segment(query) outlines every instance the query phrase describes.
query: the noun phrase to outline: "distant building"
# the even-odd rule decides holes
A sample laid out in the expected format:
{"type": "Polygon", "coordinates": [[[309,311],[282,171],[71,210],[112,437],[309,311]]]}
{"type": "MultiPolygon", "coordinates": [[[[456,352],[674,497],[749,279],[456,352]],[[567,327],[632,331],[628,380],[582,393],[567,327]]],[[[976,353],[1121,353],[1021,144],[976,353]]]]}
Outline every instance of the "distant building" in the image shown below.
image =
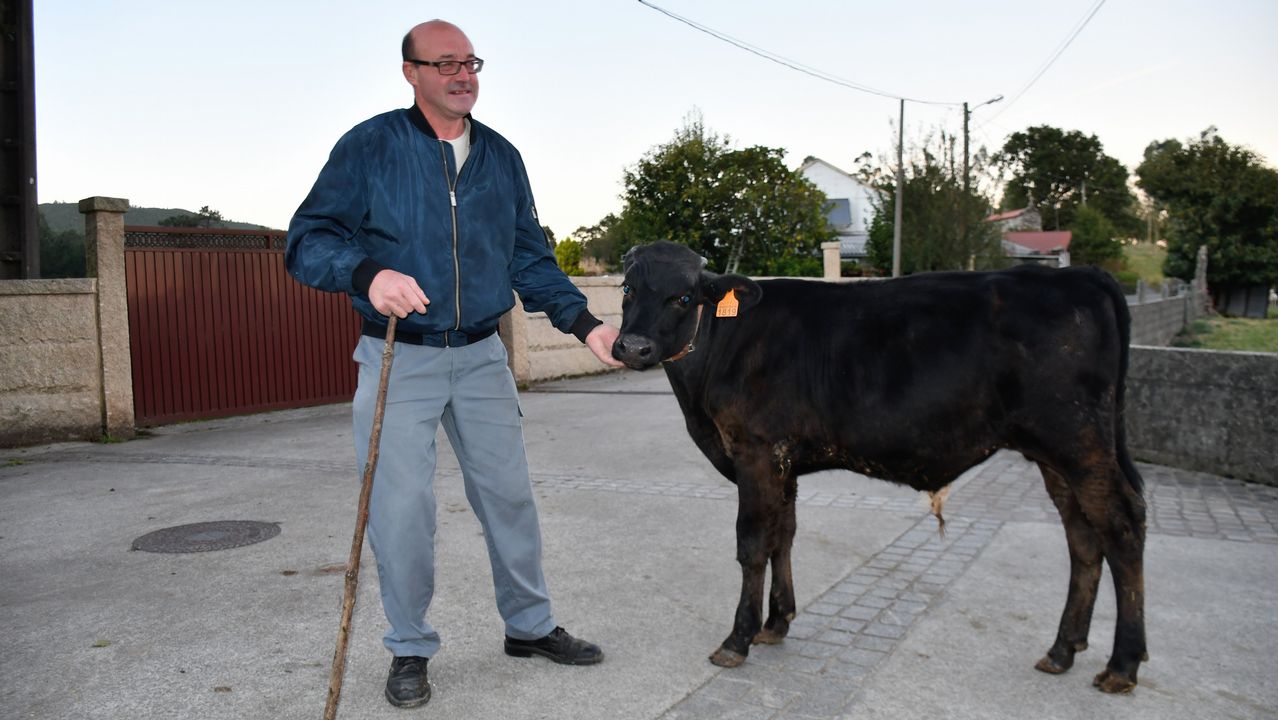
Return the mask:
{"type": "Polygon", "coordinates": [[[855,260],[867,257],[868,232],[870,223],[875,213],[873,201],[878,192],[853,176],[823,160],[808,156],[797,170],[826,195],[830,203],[827,212],[827,224],[835,230],[839,241],[841,258],[855,260]]]}
{"type": "Polygon", "coordinates": [[[1069,265],[1069,245],[1073,234],[1069,231],[1043,231],[1041,215],[1035,206],[989,215],[984,221],[994,224],[1000,231],[1005,254],[1019,263],[1036,263],[1063,267],[1069,265]]]}
{"type": "Polygon", "coordinates": [[[984,219],[996,225],[1001,232],[1024,231],[1037,232],[1043,229],[1041,215],[1036,207],[1032,204],[1028,207],[994,214],[984,219]]]}

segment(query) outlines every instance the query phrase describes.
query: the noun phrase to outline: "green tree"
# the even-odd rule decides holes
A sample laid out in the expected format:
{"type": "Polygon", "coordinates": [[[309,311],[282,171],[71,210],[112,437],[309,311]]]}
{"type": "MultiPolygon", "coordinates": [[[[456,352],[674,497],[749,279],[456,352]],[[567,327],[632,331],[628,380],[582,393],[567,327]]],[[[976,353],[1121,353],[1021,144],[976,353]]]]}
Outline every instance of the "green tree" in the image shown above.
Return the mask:
{"type": "Polygon", "coordinates": [[[611,271],[619,270],[624,241],[621,218],[613,213],[609,213],[597,224],[590,226],[580,226],[572,235],[582,243],[582,255],[595,260],[611,271]]]}
{"type": "Polygon", "coordinates": [[[624,206],[620,217],[606,230],[600,227],[600,234],[617,233],[608,239],[620,254],[637,244],[665,238],[686,245],[708,259],[711,267],[727,272],[765,275],[796,272],[820,275],[819,244],[834,238],[825,218],[826,197],[812,183],[784,166],[782,149],[756,146],[734,151],[727,139],[707,130],[698,116],[692,116],[670,142],[654,148],[624,174],[624,206]]]}
{"type": "Polygon", "coordinates": [[[225,226],[225,220],[219,211],[213,210],[207,205],[202,207],[196,214],[189,213],[173,215],[163,219],[159,222],[159,226],[172,227],[200,227],[205,228],[225,226]]]}
{"type": "MultiPolygon", "coordinates": [[[[906,160],[901,241],[901,274],[940,270],[985,269],[999,267],[1006,263],[996,228],[982,221],[991,205],[979,189],[980,181],[965,191],[961,170],[956,169],[954,138],[942,134],[912,150],[906,160]]],[[[860,178],[878,190],[880,199],[868,231],[868,263],[884,274],[890,273],[892,264],[896,177],[886,162],[873,163],[867,154],[858,159],[860,178]]],[[[979,178],[985,174],[986,156],[978,152],[972,170],[979,178]]]]}
{"type": "Polygon", "coordinates": [[[1143,162],[1137,167],[1138,186],[1167,212],[1168,254],[1163,272],[1189,281],[1194,274],[1198,247],[1205,244],[1208,249],[1207,280],[1218,299],[1249,286],[1278,284],[1278,173],[1251,150],[1225,142],[1212,127],[1187,143],[1172,139],[1152,143],[1145,149],[1143,162]]]}
{"type": "Polygon", "coordinates": [[[585,274],[580,264],[582,253],[582,244],[570,237],[555,244],[554,250],[558,266],[569,276],[579,276],[585,274]]]}
{"type": "Polygon", "coordinates": [[[1143,226],[1136,212],[1137,202],[1127,185],[1128,171],[1119,161],[1103,153],[1103,146],[1096,136],[1043,125],[1012,134],[994,159],[995,163],[1012,174],[1003,194],[1002,207],[1009,210],[1028,206],[1031,200],[1041,209],[1047,230],[1071,227],[1078,208],[1085,204],[1101,212],[1124,237],[1136,237],[1142,234],[1143,226]]]}
{"type": "Polygon", "coordinates": [[[43,213],[39,212],[37,216],[40,251],[40,273],[43,278],[80,278],[86,276],[86,255],[84,234],[75,230],[55,232],[49,226],[43,213]]]}
{"type": "Polygon", "coordinates": [[[1114,266],[1123,256],[1122,241],[1115,239],[1116,231],[1112,223],[1098,210],[1090,206],[1081,206],[1075,211],[1071,228],[1072,236],[1069,247],[1070,262],[1074,265],[1114,266]]]}

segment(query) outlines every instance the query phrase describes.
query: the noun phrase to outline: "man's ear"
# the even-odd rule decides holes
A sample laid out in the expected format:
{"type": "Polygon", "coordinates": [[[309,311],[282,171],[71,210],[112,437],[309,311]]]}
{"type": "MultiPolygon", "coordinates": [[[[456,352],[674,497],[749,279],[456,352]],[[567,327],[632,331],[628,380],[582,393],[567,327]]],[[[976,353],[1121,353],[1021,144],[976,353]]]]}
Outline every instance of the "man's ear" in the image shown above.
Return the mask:
{"type": "Polygon", "coordinates": [[[717,305],[730,289],[734,292],[741,310],[746,310],[758,303],[762,294],[762,289],[756,282],[745,276],[733,274],[720,275],[705,270],[701,271],[701,285],[703,301],[707,303],[717,305]]]}

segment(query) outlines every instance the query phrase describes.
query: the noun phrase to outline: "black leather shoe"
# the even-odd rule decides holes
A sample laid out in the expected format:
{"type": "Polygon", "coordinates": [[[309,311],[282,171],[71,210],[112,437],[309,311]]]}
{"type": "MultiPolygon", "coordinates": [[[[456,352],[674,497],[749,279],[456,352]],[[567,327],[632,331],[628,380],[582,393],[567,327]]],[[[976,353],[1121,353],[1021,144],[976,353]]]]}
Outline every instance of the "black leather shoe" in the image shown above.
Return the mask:
{"type": "Polygon", "coordinates": [[[571,665],[589,665],[601,662],[604,657],[603,651],[596,645],[573,637],[561,627],[557,627],[549,635],[536,640],[521,640],[506,636],[505,641],[505,654],[516,657],[529,657],[535,654],[545,657],[557,663],[571,665]]]}
{"type": "Polygon", "coordinates": [[[394,657],[390,670],[385,690],[386,699],[394,706],[407,708],[424,705],[430,700],[431,690],[427,676],[427,668],[428,658],[414,656],[394,657]]]}

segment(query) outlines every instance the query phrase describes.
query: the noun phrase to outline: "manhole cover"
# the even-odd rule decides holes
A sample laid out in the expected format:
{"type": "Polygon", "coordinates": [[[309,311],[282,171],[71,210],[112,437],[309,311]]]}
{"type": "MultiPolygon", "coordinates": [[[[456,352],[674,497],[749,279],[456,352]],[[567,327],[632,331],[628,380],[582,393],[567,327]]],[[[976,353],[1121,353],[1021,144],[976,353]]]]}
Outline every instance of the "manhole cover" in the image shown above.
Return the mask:
{"type": "Polygon", "coordinates": [[[277,523],[250,521],[215,521],[184,525],[161,529],[142,536],[133,541],[131,549],[159,553],[189,553],[221,550],[250,545],[270,539],[279,534],[280,528],[277,523]]]}

